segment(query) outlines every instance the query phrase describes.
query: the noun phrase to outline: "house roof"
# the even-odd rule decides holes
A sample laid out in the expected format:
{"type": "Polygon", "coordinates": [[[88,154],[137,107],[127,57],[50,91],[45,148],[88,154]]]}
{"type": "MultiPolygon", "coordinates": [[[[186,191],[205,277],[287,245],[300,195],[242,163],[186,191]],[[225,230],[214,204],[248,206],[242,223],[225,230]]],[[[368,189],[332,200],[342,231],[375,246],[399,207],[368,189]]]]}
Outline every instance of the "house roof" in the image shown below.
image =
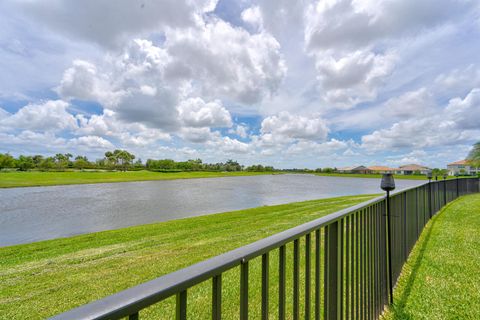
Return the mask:
{"type": "Polygon", "coordinates": [[[394,171],[398,169],[388,167],[386,166],[369,166],[368,169],[374,171],[394,171]]]}
{"type": "Polygon", "coordinates": [[[425,170],[430,168],[421,165],[415,164],[407,164],[409,165],[404,165],[399,167],[400,170],[414,171],[421,170],[425,170]]]}
{"type": "Polygon", "coordinates": [[[362,165],[360,166],[351,166],[339,168],[336,170],[342,171],[346,171],[363,170],[367,170],[368,168],[362,165]]]}
{"type": "Polygon", "coordinates": [[[467,160],[461,160],[447,164],[450,165],[465,165],[467,164],[467,160]]]}

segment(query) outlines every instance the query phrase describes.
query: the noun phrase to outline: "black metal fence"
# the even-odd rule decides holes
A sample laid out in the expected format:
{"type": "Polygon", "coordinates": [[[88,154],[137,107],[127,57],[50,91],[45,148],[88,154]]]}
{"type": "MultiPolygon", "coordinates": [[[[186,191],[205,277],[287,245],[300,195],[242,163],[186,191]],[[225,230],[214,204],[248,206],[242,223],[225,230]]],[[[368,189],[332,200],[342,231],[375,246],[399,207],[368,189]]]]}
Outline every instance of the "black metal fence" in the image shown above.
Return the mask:
{"type": "MultiPolygon", "coordinates": [[[[188,305],[197,303],[188,299],[190,289],[201,283],[211,281],[210,313],[212,319],[221,319],[226,306],[222,306],[222,274],[237,268],[239,272],[238,314],[234,318],[247,319],[253,305],[259,310],[258,318],[267,319],[273,315],[279,319],[334,319],[377,319],[389,301],[389,278],[386,215],[386,198],[383,196],[315,220],[161,277],[59,315],[53,319],[119,319],[125,317],[138,320],[140,311],[172,296],[176,297],[175,319],[187,319],[188,305]],[[261,270],[256,279],[250,278],[249,266],[252,260],[261,260],[261,270]],[[250,300],[249,289],[253,282],[258,282],[261,291],[258,300],[250,300]],[[273,270],[275,277],[269,275],[273,270]],[[273,296],[271,286],[275,287],[273,296]]],[[[431,182],[395,193],[390,197],[392,236],[391,258],[392,282],[397,283],[403,265],[429,219],[445,205],[459,196],[479,191],[479,178],[467,178],[431,182]]]]}

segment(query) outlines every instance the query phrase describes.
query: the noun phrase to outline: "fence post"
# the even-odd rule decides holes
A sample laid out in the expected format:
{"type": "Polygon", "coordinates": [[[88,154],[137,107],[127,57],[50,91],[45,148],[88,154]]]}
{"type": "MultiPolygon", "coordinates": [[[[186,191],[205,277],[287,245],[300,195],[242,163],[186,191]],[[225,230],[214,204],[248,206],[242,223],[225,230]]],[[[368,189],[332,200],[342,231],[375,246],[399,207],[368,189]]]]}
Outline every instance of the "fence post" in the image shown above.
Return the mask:
{"type": "Polygon", "coordinates": [[[325,264],[324,303],[325,308],[324,311],[324,318],[333,320],[337,319],[341,319],[342,312],[341,309],[342,293],[340,288],[342,280],[342,257],[341,250],[342,252],[341,226],[342,224],[338,221],[337,221],[325,227],[325,264]]]}
{"type": "Polygon", "coordinates": [[[459,179],[457,175],[456,180],[456,198],[460,197],[459,196],[459,179]]]}
{"type": "Polygon", "coordinates": [[[444,205],[448,204],[447,203],[447,194],[446,181],[446,177],[445,175],[443,183],[444,189],[444,205]]]}
{"type": "Polygon", "coordinates": [[[391,214],[391,208],[389,191],[387,191],[386,202],[386,211],[387,233],[387,246],[388,268],[388,277],[389,295],[389,299],[391,306],[393,303],[393,280],[392,253],[392,237],[391,214]]]}
{"type": "Polygon", "coordinates": [[[430,180],[428,185],[429,187],[429,219],[431,219],[433,214],[432,201],[433,203],[432,198],[432,183],[430,180]]]}
{"type": "MultiPolygon", "coordinates": [[[[392,235],[391,214],[390,191],[395,190],[395,183],[393,175],[388,173],[382,175],[381,188],[382,190],[386,191],[386,221],[387,225],[385,226],[387,230],[387,242],[388,252],[386,249],[388,260],[388,278],[389,288],[390,304],[393,304],[393,286],[392,251],[392,235]]],[[[406,195],[404,194],[402,197],[406,195]]]]}

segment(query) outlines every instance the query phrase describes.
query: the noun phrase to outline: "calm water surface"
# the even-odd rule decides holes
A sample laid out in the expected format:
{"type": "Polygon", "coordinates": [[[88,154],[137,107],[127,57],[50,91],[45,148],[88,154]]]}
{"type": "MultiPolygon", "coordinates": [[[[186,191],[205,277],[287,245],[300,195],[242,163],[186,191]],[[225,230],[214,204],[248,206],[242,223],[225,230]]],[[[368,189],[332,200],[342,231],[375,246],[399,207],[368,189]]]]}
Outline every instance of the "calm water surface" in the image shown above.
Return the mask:
{"type": "MultiPolygon", "coordinates": [[[[111,229],[213,213],[306,200],[348,195],[380,193],[379,179],[324,177],[300,174],[276,175],[214,178],[182,180],[133,182],[101,184],[0,189],[0,246],[31,242],[111,229]]],[[[397,180],[397,190],[423,183],[416,180],[397,180]]]]}

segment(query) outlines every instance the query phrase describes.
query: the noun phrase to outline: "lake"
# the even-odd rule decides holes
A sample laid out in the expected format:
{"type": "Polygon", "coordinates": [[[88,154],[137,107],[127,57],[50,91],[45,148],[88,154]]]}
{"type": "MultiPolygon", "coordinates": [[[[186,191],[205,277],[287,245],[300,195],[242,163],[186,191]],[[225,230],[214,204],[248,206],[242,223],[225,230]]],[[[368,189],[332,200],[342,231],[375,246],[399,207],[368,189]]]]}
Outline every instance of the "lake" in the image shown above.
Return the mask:
{"type": "MultiPolygon", "coordinates": [[[[379,179],[328,177],[300,174],[249,176],[160,181],[150,181],[22,188],[0,189],[0,246],[12,245],[118,228],[207,214],[300,201],[349,195],[381,193],[379,179]]],[[[397,190],[417,185],[425,182],[416,180],[396,180],[397,190]]]]}

